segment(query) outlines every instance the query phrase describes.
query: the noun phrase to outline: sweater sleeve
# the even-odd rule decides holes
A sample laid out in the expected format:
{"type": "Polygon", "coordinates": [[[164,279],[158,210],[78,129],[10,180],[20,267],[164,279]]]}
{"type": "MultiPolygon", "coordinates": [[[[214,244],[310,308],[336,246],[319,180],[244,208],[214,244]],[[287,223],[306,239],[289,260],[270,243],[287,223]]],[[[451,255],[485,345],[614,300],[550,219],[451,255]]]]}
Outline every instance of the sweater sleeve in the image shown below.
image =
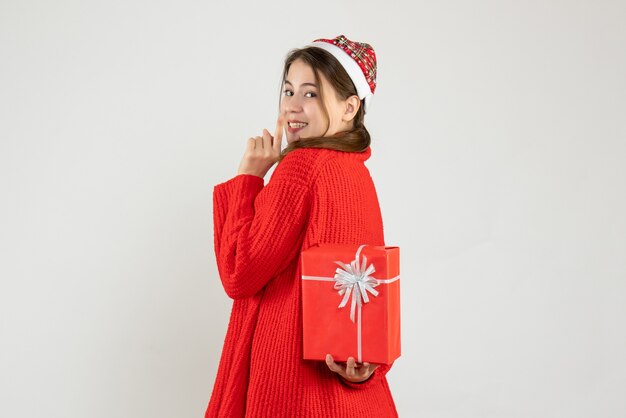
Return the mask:
{"type": "Polygon", "coordinates": [[[304,234],[309,205],[308,187],[300,182],[290,181],[288,176],[275,175],[284,170],[280,163],[270,181],[265,187],[263,178],[247,174],[240,174],[229,180],[214,187],[213,199],[214,223],[214,243],[218,269],[223,286],[228,296],[233,299],[241,299],[252,296],[261,290],[269,280],[285,268],[297,256],[304,234]]]}

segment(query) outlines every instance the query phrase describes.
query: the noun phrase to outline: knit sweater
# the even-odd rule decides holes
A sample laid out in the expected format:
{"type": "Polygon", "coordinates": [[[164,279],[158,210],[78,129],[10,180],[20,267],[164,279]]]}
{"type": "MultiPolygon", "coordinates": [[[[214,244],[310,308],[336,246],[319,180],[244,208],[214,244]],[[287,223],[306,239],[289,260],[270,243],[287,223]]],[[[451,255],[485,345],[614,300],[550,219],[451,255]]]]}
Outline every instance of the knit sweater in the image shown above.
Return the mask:
{"type": "Polygon", "coordinates": [[[261,417],[265,418],[298,417],[374,417],[378,418],[397,417],[397,411],[385,376],[392,365],[380,365],[364,383],[352,383],[330,370],[324,361],[303,360],[302,335],[300,252],[317,243],[335,243],[385,245],[382,218],[374,183],[364,162],[371,156],[371,150],[370,146],[364,152],[345,152],[328,149],[310,148],[297,149],[287,154],[276,167],[267,185],[261,177],[242,173],[213,188],[214,244],[218,270],[224,290],[233,301],[231,313],[213,389],[204,417],[261,417]]]}

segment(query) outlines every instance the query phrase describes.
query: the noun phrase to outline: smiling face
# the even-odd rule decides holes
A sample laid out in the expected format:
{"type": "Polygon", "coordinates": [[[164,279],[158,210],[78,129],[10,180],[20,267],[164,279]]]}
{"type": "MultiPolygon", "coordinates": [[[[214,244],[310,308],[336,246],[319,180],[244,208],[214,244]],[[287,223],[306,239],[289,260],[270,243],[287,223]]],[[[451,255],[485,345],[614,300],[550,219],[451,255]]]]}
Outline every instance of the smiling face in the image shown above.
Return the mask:
{"type": "Polygon", "coordinates": [[[316,84],[314,71],[310,66],[300,59],[296,59],[289,68],[283,87],[283,94],[281,102],[281,113],[286,117],[286,138],[288,143],[304,138],[330,136],[340,131],[349,130],[352,124],[350,120],[346,121],[342,118],[345,113],[346,107],[345,101],[338,99],[336,92],[323,74],[319,73],[321,86],[316,84]],[[323,92],[324,102],[320,99],[320,88],[323,92]],[[329,121],[324,112],[324,105],[328,111],[329,121]]]}

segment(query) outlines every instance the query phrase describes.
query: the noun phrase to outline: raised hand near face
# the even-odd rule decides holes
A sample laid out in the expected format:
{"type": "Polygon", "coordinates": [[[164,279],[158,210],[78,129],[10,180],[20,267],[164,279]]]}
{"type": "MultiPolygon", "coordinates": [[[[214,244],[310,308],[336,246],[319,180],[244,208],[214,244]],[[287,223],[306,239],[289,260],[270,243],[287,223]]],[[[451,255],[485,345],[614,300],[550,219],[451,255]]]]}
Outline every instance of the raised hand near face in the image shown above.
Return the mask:
{"type": "Polygon", "coordinates": [[[238,169],[237,175],[242,174],[251,174],[263,178],[272,166],[277,162],[280,155],[283,132],[283,123],[284,119],[282,115],[279,115],[276,125],[275,135],[273,136],[264,128],[263,135],[249,138],[245,152],[238,169]]]}

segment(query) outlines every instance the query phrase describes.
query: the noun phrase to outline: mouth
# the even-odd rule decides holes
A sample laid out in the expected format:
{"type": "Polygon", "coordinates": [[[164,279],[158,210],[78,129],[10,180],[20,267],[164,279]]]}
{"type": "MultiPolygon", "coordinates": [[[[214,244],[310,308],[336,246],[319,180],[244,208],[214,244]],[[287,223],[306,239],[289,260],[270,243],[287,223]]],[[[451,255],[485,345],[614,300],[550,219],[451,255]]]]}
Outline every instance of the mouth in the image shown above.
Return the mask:
{"type": "Polygon", "coordinates": [[[308,123],[297,121],[289,121],[288,124],[288,132],[293,133],[299,132],[301,130],[308,126],[308,123]]]}

